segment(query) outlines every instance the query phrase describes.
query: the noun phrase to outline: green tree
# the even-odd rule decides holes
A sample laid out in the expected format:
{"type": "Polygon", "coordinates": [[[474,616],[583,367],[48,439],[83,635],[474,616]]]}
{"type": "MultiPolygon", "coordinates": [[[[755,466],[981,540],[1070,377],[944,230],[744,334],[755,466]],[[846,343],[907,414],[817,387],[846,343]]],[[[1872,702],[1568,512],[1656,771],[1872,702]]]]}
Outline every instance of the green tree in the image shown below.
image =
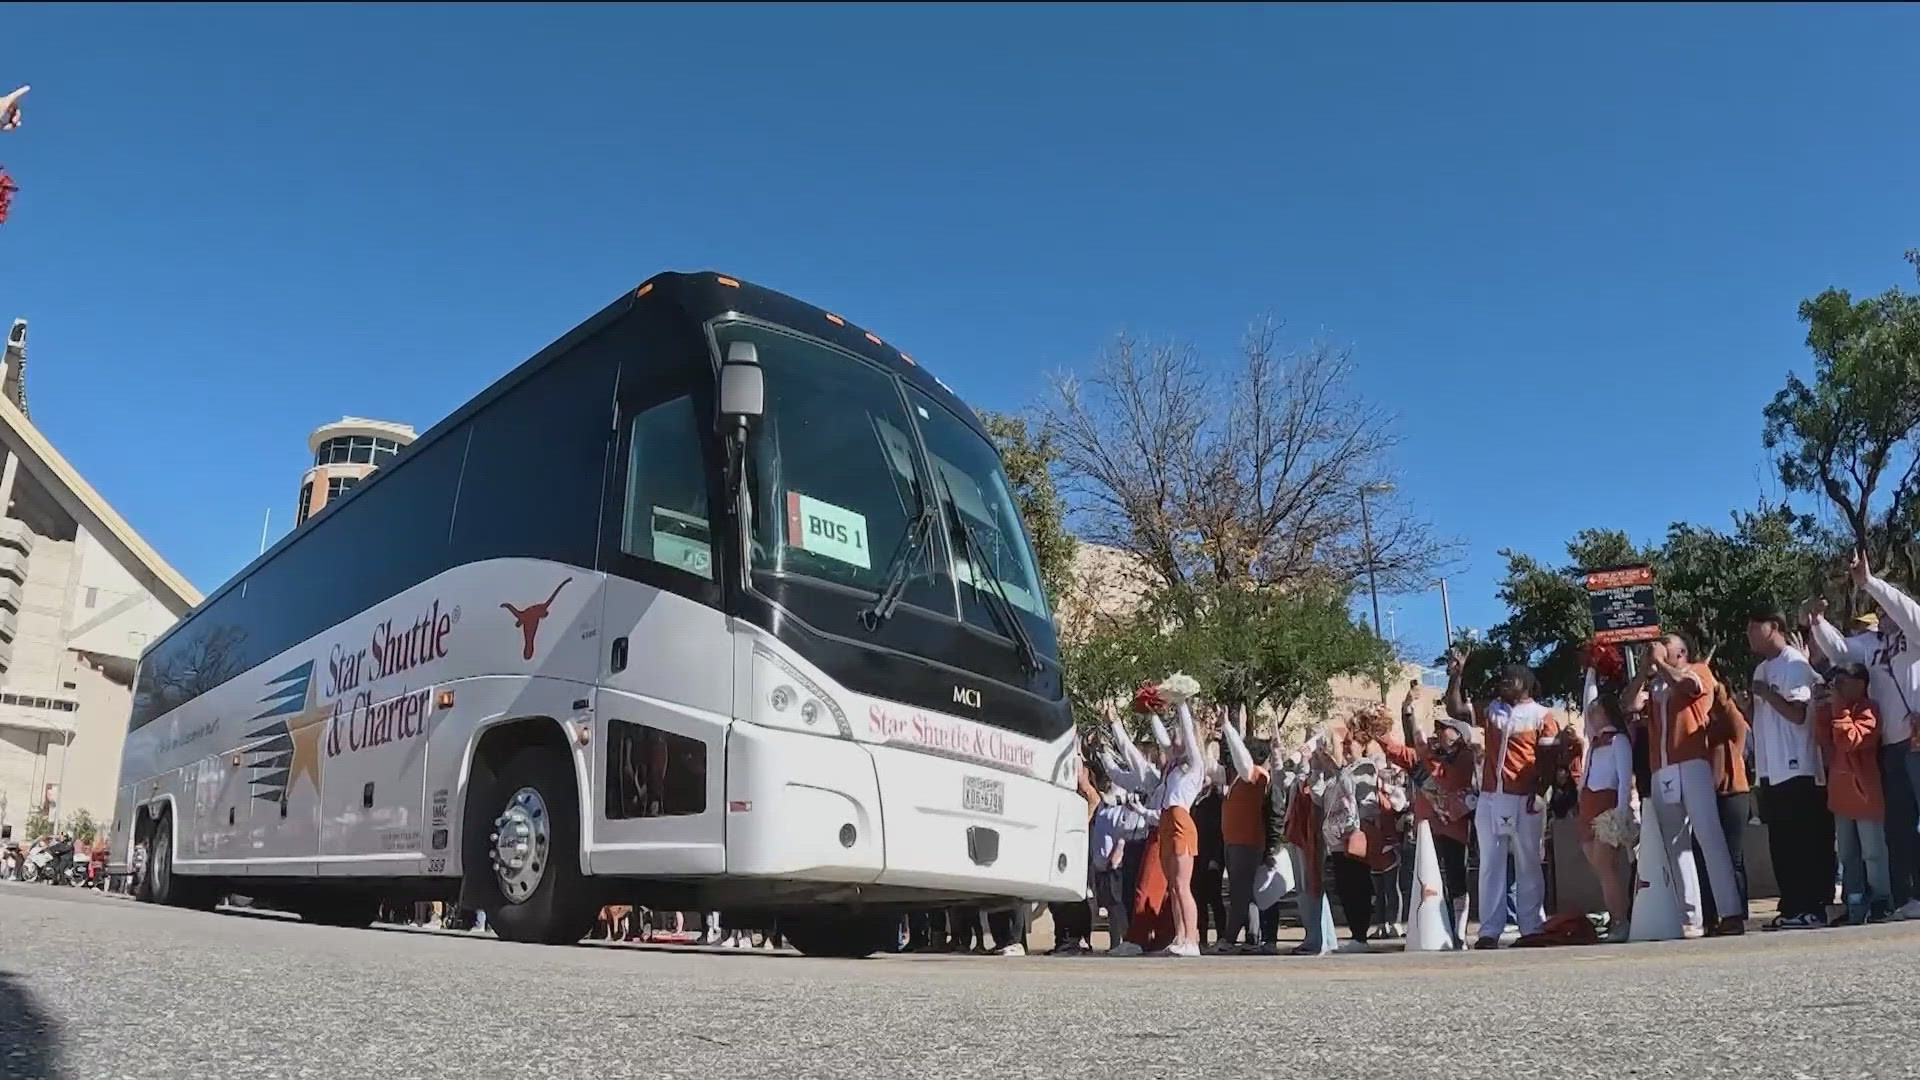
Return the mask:
{"type": "Polygon", "coordinates": [[[44,810],[35,810],[28,817],[24,825],[26,837],[28,841],[50,834],[53,830],[54,823],[44,810]]]}
{"type": "Polygon", "coordinates": [[[80,843],[91,844],[100,830],[98,824],[87,809],[82,808],[73,812],[64,822],[63,831],[69,833],[80,843]]]}
{"type": "MultiPolygon", "coordinates": [[[[1815,363],[1810,383],[1794,372],[1764,410],[1763,444],[1774,453],[1777,472],[1788,490],[1812,493],[1829,501],[1844,521],[1848,540],[1911,586],[1918,577],[1911,541],[1915,525],[1920,523],[1920,454],[1915,453],[1916,434],[1920,432],[1920,295],[1891,289],[1881,295],[1856,301],[1847,290],[1830,288],[1800,304],[1799,317],[1808,327],[1806,342],[1815,363]]],[[[1906,258],[1920,272],[1920,252],[1909,251],[1906,258]]]]}
{"type": "Polygon", "coordinates": [[[1498,668],[1505,663],[1523,662],[1535,669],[1545,697],[1568,701],[1579,694],[1583,679],[1583,650],[1593,633],[1590,604],[1583,578],[1592,570],[1643,563],[1654,567],[1656,605],[1664,627],[1684,632],[1730,684],[1743,688],[1756,664],[1744,638],[1747,616],[1760,609],[1793,614],[1807,598],[1837,588],[1835,551],[1809,520],[1786,507],[1763,504],[1753,511],[1733,513],[1730,532],[1686,523],[1673,523],[1661,545],[1643,549],[1618,530],[1584,530],[1567,545],[1568,563],[1552,567],[1521,553],[1502,551],[1509,568],[1498,592],[1509,614],[1484,640],[1456,643],[1468,649],[1467,688],[1478,699],[1489,694],[1498,668]]]}
{"type": "Polygon", "coordinates": [[[1375,637],[1365,623],[1353,617],[1348,590],[1334,582],[1320,581],[1289,588],[1209,585],[1195,590],[1161,589],[1149,597],[1138,617],[1098,633],[1074,648],[1069,682],[1083,685],[1090,701],[1103,702],[1132,692],[1139,682],[1182,670],[1198,679],[1206,700],[1228,706],[1244,706],[1251,712],[1271,705],[1285,719],[1299,706],[1317,712],[1330,704],[1332,679],[1356,676],[1382,678],[1397,660],[1390,644],[1375,637]]]}
{"type": "Polygon", "coordinates": [[[1064,506],[1054,476],[1058,455],[1049,434],[1032,428],[1023,417],[989,412],[980,414],[1002,457],[1015,498],[1032,542],[1039,570],[1052,607],[1056,610],[1072,583],[1076,540],[1066,527],[1064,506]]]}

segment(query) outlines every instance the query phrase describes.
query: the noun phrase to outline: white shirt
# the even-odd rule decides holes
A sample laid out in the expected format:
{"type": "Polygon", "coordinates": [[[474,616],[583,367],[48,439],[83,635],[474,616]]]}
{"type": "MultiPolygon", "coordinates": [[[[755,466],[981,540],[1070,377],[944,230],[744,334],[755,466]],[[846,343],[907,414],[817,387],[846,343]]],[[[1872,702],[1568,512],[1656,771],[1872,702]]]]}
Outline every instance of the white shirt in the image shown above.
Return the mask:
{"type": "Polygon", "coordinates": [[[1870,576],[1864,590],[1880,607],[1883,613],[1881,630],[1843,638],[1825,618],[1815,620],[1813,629],[1820,648],[1833,662],[1852,662],[1864,664],[1869,670],[1869,694],[1880,720],[1880,740],[1883,745],[1905,742],[1914,734],[1909,714],[1920,711],[1920,624],[1920,604],[1889,583],[1870,576]]]}
{"type": "Polygon", "coordinates": [[[1589,743],[1587,760],[1583,774],[1582,785],[1584,789],[1594,791],[1617,791],[1620,795],[1620,804],[1628,805],[1635,786],[1631,740],[1623,733],[1616,732],[1611,740],[1604,747],[1589,743]]]}
{"type": "MultiPolygon", "coordinates": [[[[1781,715],[1763,695],[1754,693],[1752,725],[1756,772],[1763,783],[1779,783],[1798,777],[1811,777],[1824,784],[1824,766],[1814,735],[1814,719],[1810,703],[1803,723],[1797,725],[1781,715]]],[[[1753,679],[1757,683],[1763,683],[1790,701],[1811,703],[1814,688],[1819,680],[1805,654],[1788,645],[1780,654],[1757,665],[1753,679]]]]}

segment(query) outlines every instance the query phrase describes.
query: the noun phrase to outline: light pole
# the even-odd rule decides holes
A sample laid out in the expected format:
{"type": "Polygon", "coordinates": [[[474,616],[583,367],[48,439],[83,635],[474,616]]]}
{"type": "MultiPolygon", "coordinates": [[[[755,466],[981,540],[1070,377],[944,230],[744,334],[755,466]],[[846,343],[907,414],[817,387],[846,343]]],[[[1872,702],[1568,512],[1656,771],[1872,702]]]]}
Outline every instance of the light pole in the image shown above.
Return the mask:
{"type": "MultiPolygon", "coordinates": [[[[1377,638],[1381,638],[1381,619],[1375,572],[1375,555],[1371,538],[1370,521],[1366,499],[1368,494],[1387,494],[1393,491],[1393,484],[1386,482],[1374,482],[1361,485],[1358,490],[1363,529],[1363,546],[1365,552],[1367,579],[1372,609],[1373,627],[1377,638]]],[[[1382,704],[1387,701],[1387,689],[1383,678],[1380,690],[1382,704]]]]}
{"type": "Polygon", "coordinates": [[[1444,576],[1437,580],[1443,610],[1443,624],[1446,636],[1445,645],[1445,650],[1451,650],[1454,638],[1450,615],[1450,606],[1447,580],[1444,576]]]}

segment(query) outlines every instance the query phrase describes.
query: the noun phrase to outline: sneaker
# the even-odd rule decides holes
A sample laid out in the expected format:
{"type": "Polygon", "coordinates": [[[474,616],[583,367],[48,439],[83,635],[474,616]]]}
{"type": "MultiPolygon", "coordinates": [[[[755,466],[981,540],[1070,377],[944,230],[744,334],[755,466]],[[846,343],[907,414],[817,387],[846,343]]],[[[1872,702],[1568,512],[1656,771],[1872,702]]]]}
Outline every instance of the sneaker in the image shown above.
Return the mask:
{"type": "Polygon", "coordinates": [[[1216,941],[1204,949],[1206,954],[1215,956],[1235,954],[1240,951],[1238,946],[1221,941],[1216,941]]]}
{"type": "Polygon", "coordinates": [[[1165,956],[1177,958],[1197,958],[1203,955],[1198,944],[1190,942],[1181,942],[1170,946],[1166,951],[1165,956]]]}
{"type": "Polygon", "coordinates": [[[1605,939],[1608,943],[1626,943],[1631,941],[1631,930],[1630,923],[1626,920],[1622,920],[1609,927],[1605,939]]]}
{"type": "Polygon", "coordinates": [[[1013,943],[993,951],[992,955],[1003,957],[1017,958],[1026,956],[1027,952],[1024,946],[1018,943],[1013,943]]]}
{"type": "Polygon", "coordinates": [[[1864,921],[1865,924],[1870,925],[1884,924],[1891,920],[1887,912],[1880,910],[1875,910],[1869,912],[1864,921]]]}
{"type": "Polygon", "coordinates": [[[1500,947],[1500,940],[1496,937],[1481,937],[1473,944],[1473,949],[1478,950],[1498,950],[1500,947]]]}
{"type": "Polygon", "coordinates": [[[1745,934],[1746,928],[1745,920],[1733,915],[1720,920],[1708,932],[1709,937],[1724,937],[1741,936],[1745,934]]]}
{"type": "Polygon", "coordinates": [[[1309,943],[1304,942],[1290,950],[1290,955],[1297,956],[1318,956],[1325,955],[1332,950],[1322,947],[1316,947],[1309,943]]]}
{"type": "Polygon", "coordinates": [[[1371,947],[1367,941],[1349,941],[1340,947],[1337,951],[1343,954],[1367,954],[1373,952],[1371,947]]]}
{"type": "Polygon", "coordinates": [[[1270,941],[1264,943],[1258,947],[1258,952],[1262,955],[1273,956],[1277,956],[1281,955],[1281,950],[1278,942],[1274,941],[1270,941]]]}
{"type": "Polygon", "coordinates": [[[1683,926],[1683,938],[1687,940],[1697,940],[1705,937],[1707,932],[1703,927],[1690,924],[1683,926]]]}
{"type": "Polygon", "coordinates": [[[1895,913],[1898,918],[1904,920],[1920,919],[1920,899],[1913,899],[1900,906],[1895,913]]]}
{"type": "Polygon", "coordinates": [[[1115,957],[1137,957],[1143,955],[1143,949],[1138,944],[1128,941],[1123,941],[1109,949],[1107,955],[1115,957]]]}

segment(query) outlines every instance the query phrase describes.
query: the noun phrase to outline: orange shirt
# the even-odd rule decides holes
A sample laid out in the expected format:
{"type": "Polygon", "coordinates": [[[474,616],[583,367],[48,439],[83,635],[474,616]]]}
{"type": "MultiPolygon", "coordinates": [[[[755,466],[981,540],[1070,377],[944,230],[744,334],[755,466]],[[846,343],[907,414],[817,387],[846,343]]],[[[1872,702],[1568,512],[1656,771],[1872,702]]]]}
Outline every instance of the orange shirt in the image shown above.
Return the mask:
{"type": "Polygon", "coordinates": [[[1713,706],[1715,679],[1706,664],[1694,663],[1686,668],[1699,679],[1699,687],[1687,682],[1668,685],[1654,697],[1649,713],[1652,727],[1651,766],[1656,771],[1665,766],[1710,758],[1709,731],[1713,706]]]}
{"type": "Polygon", "coordinates": [[[1716,792],[1721,795],[1745,793],[1751,789],[1745,762],[1745,746],[1752,727],[1722,686],[1715,694],[1708,734],[1709,749],[1715,777],[1716,792]]]}
{"type": "Polygon", "coordinates": [[[1821,707],[1816,714],[1815,738],[1827,758],[1827,793],[1830,811],[1834,814],[1862,821],[1885,821],[1885,805],[1878,764],[1879,740],[1879,720],[1870,700],[1850,707],[1834,703],[1821,707]]]}
{"type": "Polygon", "coordinates": [[[1558,719],[1552,712],[1536,702],[1529,700],[1510,706],[1501,700],[1476,709],[1483,734],[1484,749],[1481,774],[1482,792],[1531,796],[1537,794],[1539,744],[1542,739],[1557,739],[1561,729],[1558,719]]]}
{"type": "Polygon", "coordinates": [[[1222,833],[1225,844],[1258,847],[1264,849],[1267,844],[1265,832],[1265,815],[1270,789],[1269,773],[1263,768],[1255,766],[1250,778],[1236,778],[1225,797],[1222,813],[1222,833]]]}

